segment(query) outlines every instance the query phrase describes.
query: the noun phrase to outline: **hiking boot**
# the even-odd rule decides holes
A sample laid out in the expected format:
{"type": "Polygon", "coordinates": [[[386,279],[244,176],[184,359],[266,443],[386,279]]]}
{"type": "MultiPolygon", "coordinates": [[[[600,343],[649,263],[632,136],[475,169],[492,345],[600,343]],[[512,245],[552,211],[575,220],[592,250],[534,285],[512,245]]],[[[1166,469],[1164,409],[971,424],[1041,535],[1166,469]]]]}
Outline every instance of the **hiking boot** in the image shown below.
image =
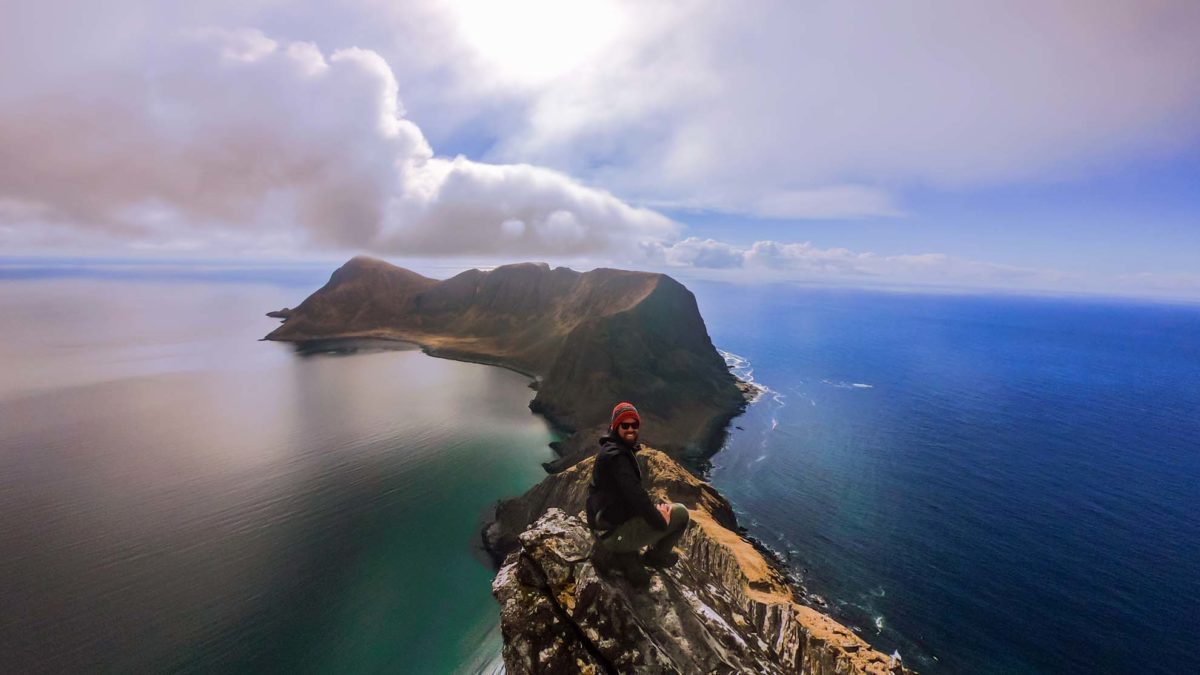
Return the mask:
{"type": "Polygon", "coordinates": [[[617,567],[633,588],[643,588],[649,585],[650,578],[650,574],[642,564],[639,554],[635,552],[633,553],[617,554],[617,567]]]}
{"type": "Polygon", "coordinates": [[[649,550],[641,556],[641,561],[645,566],[660,569],[666,569],[671,567],[677,563],[679,559],[679,555],[673,551],[662,554],[649,550]]]}
{"type": "Polygon", "coordinates": [[[602,577],[611,577],[613,573],[619,570],[617,555],[606,549],[596,545],[593,549],[590,559],[597,574],[602,577]]]}

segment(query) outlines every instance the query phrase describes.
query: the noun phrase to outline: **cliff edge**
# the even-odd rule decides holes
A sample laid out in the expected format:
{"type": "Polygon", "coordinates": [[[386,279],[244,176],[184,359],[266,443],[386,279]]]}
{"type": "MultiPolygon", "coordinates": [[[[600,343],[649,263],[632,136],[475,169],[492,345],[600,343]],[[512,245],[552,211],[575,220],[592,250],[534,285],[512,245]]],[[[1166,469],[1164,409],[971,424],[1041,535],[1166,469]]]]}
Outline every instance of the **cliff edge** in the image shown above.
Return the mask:
{"type": "Polygon", "coordinates": [[[758,549],[731,529],[736,526],[728,503],[715,491],[661,452],[648,449],[638,453],[649,492],[661,499],[686,504],[692,520],[677,548],[681,559],[672,569],[655,571],[648,589],[635,590],[619,577],[599,578],[588,559],[592,540],[579,512],[591,469],[591,457],[561,474],[549,476],[534,491],[556,496],[555,503],[518,537],[493,583],[493,592],[500,603],[504,662],[508,673],[730,673],[734,672],[831,674],[836,673],[910,673],[896,660],[874,649],[850,629],[800,602],[786,579],[758,549]]]}
{"type": "Polygon", "coordinates": [[[542,263],[507,264],[489,271],[469,270],[441,282],[376,259],[355,256],[332,274],[330,281],[293,309],[273,313],[285,322],[264,339],[302,343],[341,338],[383,338],[417,343],[431,355],[503,366],[535,376],[537,393],[530,405],[567,436],[556,448],[561,457],[546,468],[560,471],[584,457],[607,424],[612,404],[622,400],[634,401],[643,417],[646,440],[696,469],[720,448],[728,422],[744,409],[748,389],[732,375],[711,342],[692,293],[667,275],[602,268],[583,273],[542,263]]]}

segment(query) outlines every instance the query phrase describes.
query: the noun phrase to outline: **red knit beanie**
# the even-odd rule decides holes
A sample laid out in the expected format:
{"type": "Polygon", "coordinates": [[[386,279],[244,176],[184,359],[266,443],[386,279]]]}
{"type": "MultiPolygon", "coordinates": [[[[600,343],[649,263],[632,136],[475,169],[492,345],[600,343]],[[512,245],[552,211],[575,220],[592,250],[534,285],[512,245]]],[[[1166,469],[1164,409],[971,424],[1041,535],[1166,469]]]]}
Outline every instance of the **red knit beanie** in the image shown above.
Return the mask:
{"type": "Polygon", "coordinates": [[[624,420],[631,419],[640,422],[640,416],[637,410],[631,403],[625,402],[621,402],[614,407],[611,418],[610,429],[615,431],[620,423],[624,420]]]}

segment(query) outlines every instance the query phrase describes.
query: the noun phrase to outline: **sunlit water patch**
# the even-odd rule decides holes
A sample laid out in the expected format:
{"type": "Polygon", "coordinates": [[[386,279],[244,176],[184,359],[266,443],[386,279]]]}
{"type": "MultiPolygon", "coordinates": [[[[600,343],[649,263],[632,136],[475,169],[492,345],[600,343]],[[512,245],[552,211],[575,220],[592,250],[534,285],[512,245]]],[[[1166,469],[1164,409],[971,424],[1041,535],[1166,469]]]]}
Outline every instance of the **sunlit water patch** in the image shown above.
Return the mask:
{"type": "Polygon", "coordinates": [[[490,594],[491,568],[478,549],[480,517],[496,499],[519,494],[543,477],[551,433],[526,407],[532,395],[524,377],[503,369],[436,359],[401,345],[353,344],[329,354],[300,355],[286,345],[256,341],[276,324],[262,312],[298,302],[311,288],[272,284],[50,279],[0,281],[0,370],[6,374],[0,399],[0,596],[5,599],[0,634],[0,670],[7,672],[201,670],[324,672],[488,672],[496,668],[500,646],[497,605],[490,594]]]}

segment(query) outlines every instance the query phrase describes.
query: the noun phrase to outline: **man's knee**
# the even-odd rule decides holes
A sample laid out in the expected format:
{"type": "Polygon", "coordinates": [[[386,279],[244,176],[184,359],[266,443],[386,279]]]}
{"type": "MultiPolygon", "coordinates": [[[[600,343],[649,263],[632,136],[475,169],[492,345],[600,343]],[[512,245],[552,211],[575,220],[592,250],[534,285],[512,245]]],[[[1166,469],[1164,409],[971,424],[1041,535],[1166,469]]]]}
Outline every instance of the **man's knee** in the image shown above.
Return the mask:
{"type": "Polygon", "coordinates": [[[687,509],[683,504],[676,503],[671,506],[671,519],[669,525],[672,529],[684,529],[690,520],[690,516],[687,509]]]}

